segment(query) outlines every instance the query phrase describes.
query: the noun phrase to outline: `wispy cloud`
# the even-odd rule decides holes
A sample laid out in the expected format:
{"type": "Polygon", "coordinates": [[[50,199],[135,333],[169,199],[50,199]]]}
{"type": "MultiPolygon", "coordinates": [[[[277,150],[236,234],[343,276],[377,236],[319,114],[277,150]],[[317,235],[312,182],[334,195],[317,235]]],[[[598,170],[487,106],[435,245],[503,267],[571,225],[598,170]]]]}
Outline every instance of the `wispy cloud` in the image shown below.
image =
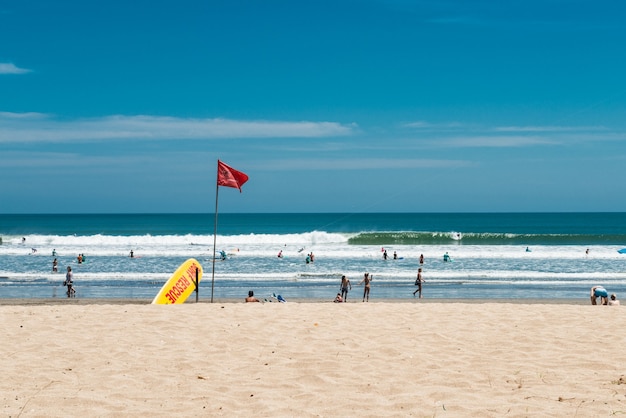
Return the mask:
{"type": "Polygon", "coordinates": [[[467,160],[425,159],[407,159],[385,158],[355,158],[353,159],[306,159],[270,160],[259,161],[255,163],[257,169],[274,171],[279,170],[289,171],[306,169],[315,171],[342,170],[374,170],[430,168],[449,168],[470,166],[476,164],[467,160]]]}
{"type": "Polygon", "coordinates": [[[537,136],[509,136],[505,135],[499,136],[470,136],[463,136],[443,139],[438,143],[445,146],[463,148],[461,147],[474,148],[480,147],[487,148],[498,148],[519,147],[523,147],[539,145],[554,145],[560,142],[537,136]]]}
{"type": "Polygon", "coordinates": [[[598,126],[529,126],[507,126],[503,127],[497,127],[492,130],[499,132],[518,132],[522,133],[527,132],[578,132],[601,131],[605,131],[609,130],[606,127],[598,126]]]}
{"type": "Polygon", "coordinates": [[[561,145],[573,143],[622,140],[626,137],[626,133],[603,126],[564,126],[552,125],[542,126],[538,125],[518,126],[494,126],[475,125],[456,123],[432,123],[425,121],[417,121],[401,125],[405,128],[413,129],[420,137],[422,147],[427,144],[431,147],[441,147],[476,148],[480,147],[489,148],[523,147],[553,145],[561,145]]]}
{"type": "Polygon", "coordinates": [[[20,68],[16,66],[12,63],[0,63],[0,74],[23,74],[32,72],[32,70],[20,68]]]}
{"type": "Polygon", "coordinates": [[[443,130],[448,129],[459,129],[467,126],[457,122],[439,123],[433,123],[425,121],[415,121],[413,122],[409,122],[401,125],[406,128],[421,129],[439,129],[443,130]]]}
{"type": "Polygon", "coordinates": [[[301,121],[297,122],[281,121],[246,121],[223,119],[205,119],[149,116],[125,116],[117,115],[99,118],[71,120],[63,120],[39,113],[18,113],[0,112],[0,143],[19,142],[59,142],[105,140],[157,140],[182,139],[262,138],[308,138],[352,135],[357,126],[353,124],[342,124],[335,122],[321,122],[301,121]]]}

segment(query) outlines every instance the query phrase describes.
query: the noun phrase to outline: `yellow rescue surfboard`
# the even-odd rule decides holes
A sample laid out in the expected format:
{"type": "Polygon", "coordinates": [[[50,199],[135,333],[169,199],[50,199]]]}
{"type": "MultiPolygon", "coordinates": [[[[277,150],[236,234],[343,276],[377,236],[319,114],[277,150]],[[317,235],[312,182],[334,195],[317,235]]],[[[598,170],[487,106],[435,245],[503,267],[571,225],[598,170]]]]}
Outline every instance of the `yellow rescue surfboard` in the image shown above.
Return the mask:
{"type": "Polygon", "coordinates": [[[195,289],[196,271],[197,271],[198,284],[202,277],[202,268],[199,262],[192,258],[184,262],[168,280],[161,289],[152,302],[152,304],[183,304],[195,289]]]}

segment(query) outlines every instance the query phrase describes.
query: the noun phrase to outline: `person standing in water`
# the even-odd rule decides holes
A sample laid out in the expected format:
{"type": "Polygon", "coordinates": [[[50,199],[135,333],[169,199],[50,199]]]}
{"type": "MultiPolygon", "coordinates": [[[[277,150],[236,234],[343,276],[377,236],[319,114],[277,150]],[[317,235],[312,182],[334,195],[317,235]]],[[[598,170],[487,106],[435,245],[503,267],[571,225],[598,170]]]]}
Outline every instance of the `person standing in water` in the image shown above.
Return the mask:
{"type": "Polygon", "coordinates": [[[415,283],[415,284],[417,287],[417,288],[413,293],[414,297],[416,293],[419,293],[419,298],[422,298],[422,284],[424,280],[423,281],[422,274],[422,268],[419,268],[418,270],[417,277],[415,283]]]}
{"type": "Polygon", "coordinates": [[[343,300],[343,302],[347,302],[348,291],[348,287],[351,291],[352,287],[351,284],[348,278],[344,275],[343,274],[341,281],[340,289],[341,291],[341,296],[343,300]]]}
{"type": "Polygon", "coordinates": [[[58,262],[56,257],[53,261],[52,266],[52,271],[54,272],[58,272],[58,262]]]}
{"type": "Polygon", "coordinates": [[[67,286],[67,294],[68,298],[75,296],[75,291],[73,287],[73,275],[72,270],[70,266],[67,267],[66,279],[62,285],[67,286]]]}
{"type": "Polygon", "coordinates": [[[365,302],[367,297],[367,302],[369,302],[370,284],[373,278],[369,273],[365,273],[363,280],[358,284],[364,283],[364,287],[363,302],[365,302]]]}

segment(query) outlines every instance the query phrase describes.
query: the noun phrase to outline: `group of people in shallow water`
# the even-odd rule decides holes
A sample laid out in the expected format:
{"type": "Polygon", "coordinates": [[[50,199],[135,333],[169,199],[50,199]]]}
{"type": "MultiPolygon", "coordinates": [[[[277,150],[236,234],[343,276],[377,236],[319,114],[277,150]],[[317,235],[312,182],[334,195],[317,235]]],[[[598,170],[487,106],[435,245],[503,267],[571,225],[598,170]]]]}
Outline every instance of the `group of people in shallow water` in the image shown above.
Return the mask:
{"type": "MultiPolygon", "coordinates": [[[[352,289],[352,285],[349,279],[344,275],[342,275],[340,286],[340,291],[337,295],[334,301],[336,303],[347,302],[348,295],[348,291],[352,289]]],[[[365,284],[364,285],[363,302],[369,302],[369,298],[371,283],[373,279],[373,275],[369,273],[365,273],[363,278],[357,285],[365,284]]]]}
{"type": "MultiPolygon", "coordinates": [[[[315,257],[312,251],[306,255],[305,262],[307,264],[313,263],[315,261],[315,257]]],[[[281,249],[277,255],[277,257],[281,259],[284,258],[283,252],[281,249]]],[[[304,249],[302,248],[297,252],[300,252],[304,249]]]]}
{"type": "MultiPolygon", "coordinates": [[[[352,285],[349,279],[344,275],[342,275],[340,286],[340,292],[338,292],[333,302],[338,303],[347,302],[348,295],[348,291],[352,289],[352,285]]],[[[357,285],[364,284],[363,302],[369,302],[369,298],[371,287],[371,283],[373,279],[373,275],[369,273],[365,273],[363,278],[357,285]]],[[[422,298],[422,284],[424,280],[422,276],[422,267],[418,269],[415,285],[418,288],[413,292],[413,296],[419,293],[419,298],[422,298]]],[[[421,253],[419,261],[421,267],[424,263],[424,255],[421,253]]],[[[386,257],[386,250],[383,249],[383,257],[386,257]]],[[[398,258],[396,252],[394,252],[394,259],[398,258]]]]}

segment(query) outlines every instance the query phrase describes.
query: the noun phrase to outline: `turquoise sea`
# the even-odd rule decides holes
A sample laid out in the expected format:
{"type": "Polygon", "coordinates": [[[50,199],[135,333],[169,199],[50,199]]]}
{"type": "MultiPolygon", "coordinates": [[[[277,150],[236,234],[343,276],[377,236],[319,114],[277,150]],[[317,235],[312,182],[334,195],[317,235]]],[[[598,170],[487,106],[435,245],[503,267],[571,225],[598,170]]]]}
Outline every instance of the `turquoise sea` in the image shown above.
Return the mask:
{"type": "Polygon", "coordinates": [[[357,285],[366,271],[373,275],[371,299],[411,299],[420,255],[424,255],[424,298],[505,298],[588,299],[589,287],[600,284],[619,295],[626,291],[626,255],[617,252],[626,246],[626,213],[313,213],[309,214],[219,214],[215,250],[227,252],[226,260],[213,261],[214,214],[106,214],[60,215],[0,215],[0,298],[37,298],[64,297],[63,273],[68,265],[72,266],[79,298],[128,298],[151,299],[177,267],[188,258],[196,258],[204,267],[204,276],[200,288],[200,299],[210,299],[214,267],[214,299],[243,298],[250,289],[263,299],[274,293],[283,295],[287,300],[309,298],[332,300],[338,291],[341,274],[348,275],[354,287],[348,299],[361,300],[362,288],[357,285]],[[59,262],[59,273],[52,273],[53,249],[59,262]],[[86,262],[78,265],[77,254],[85,254],[86,262]],[[314,262],[306,264],[306,255],[313,252],[314,262]],[[443,255],[448,252],[453,262],[443,262],[443,255]],[[388,260],[383,259],[383,248],[390,255],[388,260]],[[132,249],[137,258],[128,257],[132,249]],[[276,257],[281,249],[284,257],[276,257]]]}

